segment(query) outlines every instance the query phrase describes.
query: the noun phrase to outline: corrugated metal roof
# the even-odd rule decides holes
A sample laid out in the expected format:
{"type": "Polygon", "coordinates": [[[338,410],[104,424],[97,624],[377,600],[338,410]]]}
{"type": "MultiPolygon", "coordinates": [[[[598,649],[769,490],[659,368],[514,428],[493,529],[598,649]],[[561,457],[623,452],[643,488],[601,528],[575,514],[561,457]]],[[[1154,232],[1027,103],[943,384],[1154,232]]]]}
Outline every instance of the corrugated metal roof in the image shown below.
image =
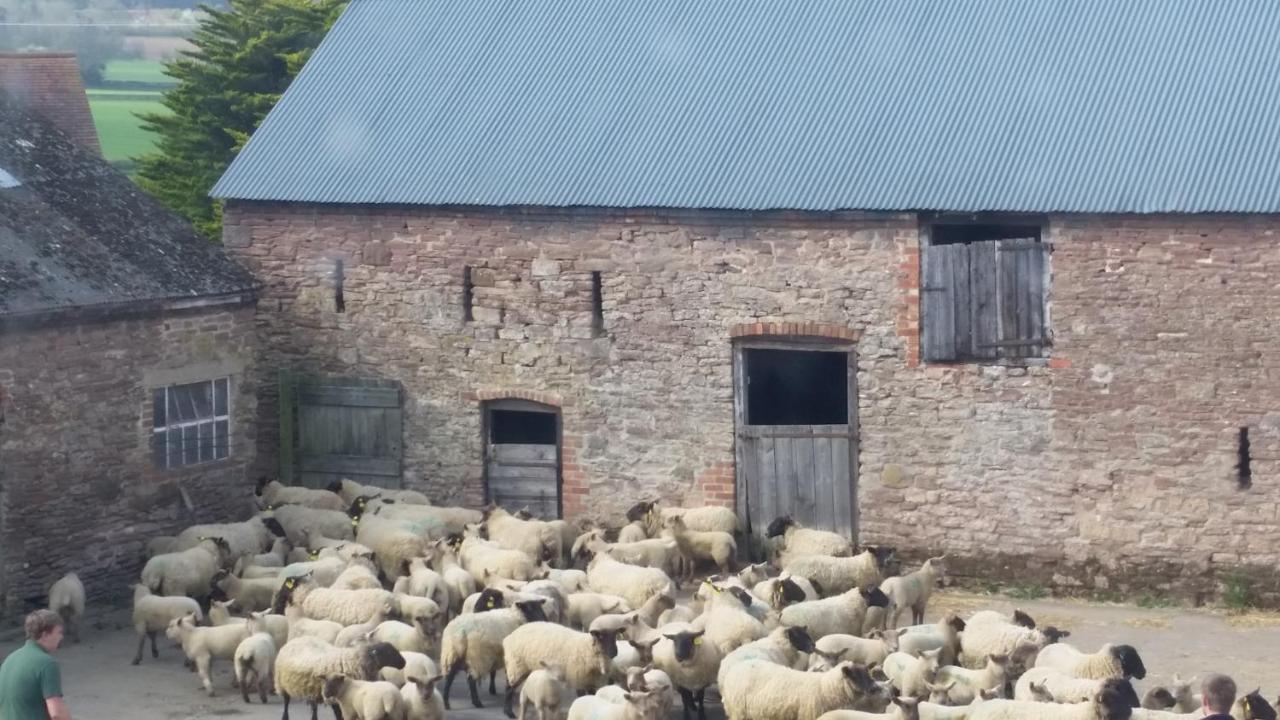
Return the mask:
{"type": "Polygon", "coordinates": [[[832,210],[836,209],[1127,212],[1280,212],[1280,3],[1268,0],[753,0],[355,0],[212,193],[218,197],[306,202],[832,210]]]}

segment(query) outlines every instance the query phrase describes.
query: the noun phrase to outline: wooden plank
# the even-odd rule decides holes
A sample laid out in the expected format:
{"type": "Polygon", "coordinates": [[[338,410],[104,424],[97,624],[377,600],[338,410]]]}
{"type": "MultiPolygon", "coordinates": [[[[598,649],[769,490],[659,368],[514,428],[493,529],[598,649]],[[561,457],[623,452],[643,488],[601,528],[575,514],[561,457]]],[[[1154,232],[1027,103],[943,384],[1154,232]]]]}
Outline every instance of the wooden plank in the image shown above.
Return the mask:
{"type": "Polygon", "coordinates": [[[831,440],[831,471],[833,498],[833,531],[850,538],[854,538],[854,510],[852,497],[853,487],[849,461],[851,440],[847,438],[843,440],[831,440]]]}
{"type": "Polygon", "coordinates": [[[998,241],[981,241],[969,244],[970,272],[971,331],[970,356],[976,358],[996,358],[999,350],[990,344],[1000,342],[999,329],[999,286],[998,241]]]}
{"type": "MultiPolygon", "coordinates": [[[[1029,337],[1048,339],[1049,331],[1045,321],[1045,292],[1050,246],[1046,243],[1038,241],[1035,245],[1036,252],[1026,254],[1027,268],[1026,272],[1028,300],[1026,316],[1029,337]]],[[[1040,357],[1046,354],[1047,343],[1043,343],[1031,349],[1029,356],[1040,357]]]]}
{"type": "MultiPolygon", "coordinates": [[[[834,530],[836,526],[835,515],[835,501],[834,486],[840,479],[833,476],[832,456],[833,433],[825,433],[814,441],[815,511],[814,526],[828,530],[834,530]]],[[[824,426],[833,429],[841,426],[824,426]]]]}
{"type": "Polygon", "coordinates": [[[320,472],[358,474],[365,474],[377,476],[398,476],[401,470],[399,459],[386,457],[330,454],[331,455],[310,455],[299,458],[299,469],[304,472],[320,472]]]}
{"type": "Polygon", "coordinates": [[[796,493],[794,501],[798,520],[807,526],[815,526],[817,522],[817,484],[815,468],[815,450],[813,437],[794,439],[792,460],[796,477],[796,493]]]}
{"type": "Polygon", "coordinates": [[[745,417],[746,389],[743,362],[743,349],[741,344],[734,344],[732,350],[734,427],[735,489],[735,510],[741,522],[745,523],[744,530],[748,537],[745,548],[739,547],[738,556],[752,562],[756,558],[761,530],[754,497],[753,476],[753,466],[748,458],[752,458],[750,445],[752,441],[743,435],[746,426],[745,417]]]}
{"type": "Polygon", "coordinates": [[[775,484],[777,496],[778,513],[796,515],[795,501],[797,480],[794,463],[792,457],[794,450],[795,439],[775,439],[774,444],[775,484]]]}
{"type": "Polygon", "coordinates": [[[513,478],[538,478],[548,482],[551,487],[555,487],[555,479],[557,474],[555,465],[537,467],[523,466],[514,466],[495,463],[490,463],[490,477],[494,480],[513,478]]]}
{"type": "Polygon", "coordinates": [[[856,350],[850,352],[847,373],[849,407],[848,412],[848,422],[849,438],[845,452],[841,452],[841,442],[833,443],[833,476],[837,478],[848,476],[848,482],[837,485],[835,490],[838,503],[837,519],[847,520],[848,536],[857,544],[859,537],[859,513],[858,492],[860,431],[859,412],[859,388],[857,380],[858,363],[856,350]]]}
{"type": "Polygon", "coordinates": [[[330,405],[344,407],[383,407],[396,408],[400,407],[400,388],[352,387],[342,387],[311,385],[300,385],[298,389],[298,403],[305,405],[330,405]]]}
{"type": "Polygon", "coordinates": [[[923,261],[924,281],[921,291],[921,342],[922,352],[926,361],[946,361],[956,359],[954,287],[952,266],[956,259],[955,245],[930,245],[925,248],[923,261]]]}
{"type": "Polygon", "coordinates": [[[973,340],[972,297],[970,272],[972,263],[969,245],[959,244],[954,246],[954,255],[949,269],[954,290],[952,296],[955,324],[955,339],[957,359],[967,357],[973,340]]]}
{"type": "Polygon", "coordinates": [[[279,481],[285,484],[293,484],[300,481],[295,474],[295,409],[294,378],[288,370],[280,370],[278,375],[279,451],[279,481]]]}
{"type": "Polygon", "coordinates": [[[778,503],[778,482],[776,469],[774,445],[776,441],[772,438],[763,437],[758,440],[756,446],[757,450],[756,469],[760,474],[760,495],[762,511],[760,516],[765,524],[780,515],[778,503]]]}
{"type": "MultiPolygon", "coordinates": [[[[997,273],[998,338],[999,342],[1022,340],[1020,334],[1019,311],[1021,282],[1018,273],[1018,257],[1025,254],[1005,251],[1013,247],[1013,240],[1000,240],[997,247],[998,268],[997,273]]],[[[1022,347],[999,346],[996,354],[1001,357],[1022,357],[1022,347]]]]}
{"type": "Polygon", "coordinates": [[[544,464],[549,463],[554,466],[556,459],[557,445],[519,444],[491,444],[491,455],[495,462],[502,464],[518,464],[523,463],[544,464]]]}
{"type": "Polygon", "coordinates": [[[510,495],[532,496],[549,495],[554,501],[556,494],[556,487],[555,478],[541,477],[514,476],[510,477],[494,478],[490,483],[489,489],[491,493],[510,495]]]}

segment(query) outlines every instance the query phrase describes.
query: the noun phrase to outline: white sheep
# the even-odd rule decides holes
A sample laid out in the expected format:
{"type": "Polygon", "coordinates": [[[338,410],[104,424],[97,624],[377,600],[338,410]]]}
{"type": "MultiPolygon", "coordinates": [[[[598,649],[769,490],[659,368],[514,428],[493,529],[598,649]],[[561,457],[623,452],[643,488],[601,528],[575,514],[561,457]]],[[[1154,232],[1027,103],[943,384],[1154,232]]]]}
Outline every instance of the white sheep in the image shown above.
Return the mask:
{"type": "Polygon", "coordinates": [[[894,697],[890,699],[892,705],[886,713],[874,713],[855,710],[838,709],[829,711],[820,716],[818,720],[919,720],[918,700],[911,698],[894,697]]]}
{"type": "MultiPolygon", "coordinates": [[[[1016,681],[1013,699],[1030,701],[1039,700],[1046,694],[1052,698],[1051,702],[1064,703],[1078,703],[1087,701],[1099,692],[1106,680],[1096,679],[1078,678],[1067,675],[1054,668],[1044,667],[1036,667],[1028,670],[1016,681]]],[[[1125,695],[1127,701],[1133,706],[1144,705],[1128,681],[1115,687],[1125,695]]],[[[1170,693],[1170,702],[1176,702],[1170,693]]],[[[1187,686],[1187,695],[1191,695],[1187,686]]]]}
{"type": "Polygon", "coordinates": [[[619,562],[606,552],[596,553],[587,570],[588,581],[592,589],[597,592],[621,596],[634,608],[642,606],[651,597],[656,594],[665,593],[674,596],[675,588],[673,581],[666,573],[659,569],[639,567],[619,562]]]}
{"type": "Polygon", "coordinates": [[[141,580],[151,591],[159,595],[184,595],[198,599],[208,597],[213,577],[222,566],[229,561],[230,545],[220,537],[203,538],[196,546],[179,551],[155,556],[148,561],[141,572],[141,580]]]}
{"type": "Polygon", "coordinates": [[[715,643],[704,637],[706,630],[683,623],[675,623],[661,627],[662,638],[654,647],[652,653],[654,666],[666,673],[681,697],[686,718],[696,710],[701,718],[705,718],[705,689],[717,681],[717,674],[724,655],[715,643]]]}
{"type": "Polygon", "coordinates": [[[425,558],[415,558],[409,563],[405,577],[400,578],[394,591],[398,593],[403,593],[432,599],[440,609],[447,612],[450,607],[451,600],[449,587],[443,575],[429,567],[425,558]]]}
{"type": "Polygon", "coordinates": [[[803,527],[787,514],[776,518],[770,522],[766,530],[766,538],[782,538],[780,557],[796,557],[804,555],[821,555],[845,557],[853,555],[853,542],[837,533],[803,527]]]}
{"type": "Polygon", "coordinates": [[[284,614],[288,622],[288,632],[286,642],[301,637],[311,637],[322,640],[327,643],[332,644],[344,627],[342,624],[332,621],[306,618],[301,607],[295,606],[287,606],[284,614]]]}
{"type": "Polygon", "coordinates": [[[420,505],[427,506],[431,504],[429,498],[421,492],[411,490],[382,488],[378,486],[360,484],[345,478],[330,483],[325,489],[337,494],[348,507],[358,498],[364,496],[389,500],[408,505],[420,505]]]}
{"type": "Polygon", "coordinates": [[[519,627],[503,640],[504,668],[508,683],[505,707],[510,717],[517,689],[532,672],[539,668],[542,661],[557,662],[564,667],[566,684],[578,692],[593,692],[609,682],[611,659],[617,655],[617,636],[623,632],[625,621],[615,616],[602,616],[592,623],[587,632],[582,632],[548,622],[534,622],[519,627]]]}
{"type": "Polygon", "coordinates": [[[1146,673],[1142,660],[1135,649],[1129,645],[1104,644],[1096,653],[1087,654],[1066,643],[1056,643],[1043,648],[1036,657],[1035,667],[1050,667],[1072,677],[1095,679],[1122,678],[1131,678],[1143,679],[1146,673]]]}
{"type": "Polygon", "coordinates": [[[364,644],[349,648],[338,648],[317,638],[304,636],[290,640],[277,654],[274,671],[275,690],[283,701],[283,715],[287,718],[289,705],[294,698],[309,702],[314,717],[317,704],[323,701],[325,678],[341,676],[362,680],[376,679],[382,667],[404,668],[404,657],[393,647],[384,643],[364,644]]]}
{"type": "Polygon", "coordinates": [[[862,631],[864,617],[869,606],[885,606],[889,600],[878,588],[855,588],[839,595],[819,600],[802,602],[786,606],[779,615],[782,624],[793,626],[804,627],[816,638],[832,634],[856,635],[862,631]]]}
{"type": "Polygon", "coordinates": [[[764,580],[754,584],[751,588],[752,594],[764,600],[774,611],[780,611],[790,604],[821,599],[812,584],[806,579],[784,573],[778,577],[764,580]]]}
{"type": "Polygon", "coordinates": [[[756,601],[744,588],[734,586],[717,591],[702,614],[691,623],[696,629],[707,629],[708,639],[716,645],[722,653],[729,653],[746,644],[765,637],[770,629],[759,619],[748,611],[752,603],[756,601]]]}
{"type": "Polygon", "coordinates": [[[285,536],[294,546],[304,545],[308,537],[319,535],[337,540],[355,541],[355,529],[351,517],[341,511],[311,508],[298,505],[282,505],[258,514],[265,521],[273,521],[282,529],[285,536]]]}
{"type": "Polygon", "coordinates": [[[544,606],[544,610],[550,622],[563,623],[568,609],[568,594],[562,586],[552,580],[535,580],[524,585],[520,590],[521,594],[546,597],[548,601],[544,606]]]}
{"type": "Polygon", "coordinates": [[[1037,653],[1043,648],[1070,634],[1052,627],[1036,629],[1034,621],[1020,611],[1014,610],[1013,621],[998,613],[987,611],[976,613],[967,620],[964,630],[960,637],[961,646],[960,665],[974,669],[982,667],[988,655],[1009,655],[1011,677],[1015,677],[1033,664],[1037,653]]]}
{"type": "Polygon", "coordinates": [[[228,555],[225,561],[230,564],[242,557],[256,555],[269,549],[276,538],[285,535],[284,529],[274,518],[268,517],[256,516],[242,522],[197,525],[186,528],[173,540],[171,552],[178,552],[198,546],[204,538],[221,537],[228,545],[228,555]]]}
{"type": "Polygon", "coordinates": [[[398,621],[384,621],[371,631],[369,638],[375,641],[390,643],[403,652],[423,653],[434,652],[438,644],[437,616],[409,616],[410,623],[398,621]]]}
{"type": "Polygon", "coordinates": [[[330,620],[344,625],[353,625],[367,620],[375,611],[386,606],[389,601],[395,603],[393,593],[379,589],[337,590],[315,586],[308,574],[298,578],[290,578],[284,581],[276,596],[273,612],[282,614],[288,605],[299,605],[307,617],[320,620],[330,620]]]}
{"type": "Polygon", "coordinates": [[[871,667],[881,665],[888,656],[899,649],[900,631],[877,631],[870,637],[864,638],[849,634],[834,634],[825,636],[814,642],[814,649],[809,659],[809,671],[824,671],[843,661],[851,661],[871,667]]]}
{"type": "Polygon", "coordinates": [[[197,620],[203,620],[204,615],[197,601],[185,596],[155,596],[145,584],[134,584],[132,623],[138,638],[137,650],[131,664],[137,665],[141,662],[145,640],[149,637],[153,659],[159,657],[156,641],[156,635],[161,632],[165,632],[172,621],[189,614],[197,620]]]}
{"type": "Polygon", "coordinates": [[[389,581],[394,582],[410,564],[413,559],[425,555],[427,550],[427,541],[420,535],[405,529],[396,521],[366,514],[360,517],[356,529],[356,541],[372,549],[382,573],[389,581]]]}
{"type": "Polygon", "coordinates": [[[234,673],[245,703],[249,703],[250,676],[252,675],[261,702],[265,704],[272,685],[271,679],[277,647],[272,635],[264,631],[258,622],[249,620],[249,635],[238,644],[233,654],[234,673]]]}
{"type": "Polygon", "coordinates": [[[806,653],[812,653],[816,650],[814,641],[804,628],[782,626],[773,630],[765,637],[742,646],[727,654],[721,662],[717,675],[717,681],[722,682],[725,675],[730,668],[737,663],[749,660],[765,660],[780,665],[797,669],[806,653]]]}
{"type": "Polygon", "coordinates": [[[248,580],[237,577],[223,568],[213,575],[212,586],[223,592],[229,599],[236,601],[237,605],[247,611],[258,611],[267,609],[271,607],[274,595],[280,584],[277,578],[249,579],[248,580]]]}
{"type": "Polygon", "coordinates": [[[436,686],[441,678],[438,674],[426,677],[412,675],[410,680],[406,681],[400,689],[405,709],[405,720],[443,720],[445,711],[443,700],[436,686]]]}
{"type": "Polygon", "coordinates": [[[945,555],[926,560],[919,569],[908,574],[885,579],[879,587],[888,596],[889,602],[886,613],[891,628],[898,627],[900,617],[903,611],[910,607],[912,614],[912,624],[922,623],[926,607],[937,583],[945,580],[945,555]]]}
{"type": "Polygon", "coordinates": [[[949,688],[945,686],[939,686],[936,695],[939,700],[934,701],[935,693],[931,693],[931,700],[927,702],[919,702],[917,706],[920,720],[967,720],[968,716],[977,705],[997,697],[997,693],[993,691],[981,691],[978,697],[969,705],[959,707],[941,704],[945,699],[945,695],[949,688]]]}
{"type": "Polygon", "coordinates": [[[662,612],[659,617],[658,622],[653,625],[659,628],[674,623],[691,623],[695,621],[700,613],[687,605],[677,605],[676,607],[662,612]]]}
{"type": "Polygon", "coordinates": [[[900,651],[887,656],[881,667],[885,674],[902,695],[918,698],[928,697],[930,692],[929,685],[936,685],[936,676],[939,669],[939,650],[929,650],[921,653],[919,657],[908,655],[900,651]]]}
{"type": "Polygon", "coordinates": [[[61,617],[67,633],[76,643],[80,643],[80,631],[86,603],[84,586],[78,577],[74,572],[69,572],[50,586],[48,593],[48,609],[57,613],[61,617]]]}
{"type": "Polygon", "coordinates": [[[568,593],[590,590],[585,571],[577,569],[564,569],[550,568],[546,579],[559,583],[568,593]]]}
{"type": "Polygon", "coordinates": [[[405,663],[404,669],[390,668],[382,668],[379,673],[379,679],[385,680],[403,688],[409,677],[420,678],[434,678],[438,676],[442,677],[438,666],[432,658],[423,653],[401,650],[405,663]]]}
{"type": "Polygon", "coordinates": [[[623,702],[619,704],[592,694],[575,699],[568,711],[567,720],[657,720],[661,700],[657,692],[635,692],[627,691],[622,694],[623,702]]]}
{"type": "Polygon", "coordinates": [[[782,570],[790,574],[803,576],[822,588],[821,592],[833,594],[843,593],[857,587],[878,586],[882,581],[882,570],[883,562],[874,551],[869,549],[857,555],[850,557],[835,557],[820,555],[789,556],[782,564],[782,570]]]}
{"type": "Polygon", "coordinates": [[[721,574],[728,572],[737,551],[736,541],[731,533],[720,531],[697,531],[689,529],[681,515],[674,515],[664,520],[663,528],[676,543],[681,554],[686,561],[686,577],[691,577],[694,566],[699,560],[708,560],[714,562],[721,574]]]}
{"type": "Polygon", "coordinates": [[[533,519],[523,520],[508,513],[505,509],[495,505],[490,505],[483,512],[484,517],[483,524],[489,540],[504,548],[522,551],[537,562],[559,560],[563,554],[559,529],[543,521],[533,519]]]}
{"type": "Polygon", "coordinates": [[[255,555],[242,557],[237,560],[235,566],[236,574],[242,576],[242,569],[251,566],[262,568],[279,568],[287,564],[288,555],[292,550],[292,546],[288,539],[283,537],[277,537],[273,542],[271,548],[266,552],[255,555]]]}
{"type": "Polygon", "coordinates": [[[522,551],[503,548],[493,543],[474,536],[469,536],[464,538],[459,549],[458,557],[462,567],[472,574],[478,583],[483,583],[486,575],[527,581],[533,579],[538,573],[538,567],[534,560],[522,551]]]}
{"type": "Polygon", "coordinates": [[[239,617],[232,615],[231,609],[235,605],[234,601],[215,601],[210,603],[208,617],[211,625],[226,625],[249,620],[256,622],[261,630],[271,635],[278,649],[288,640],[290,625],[289,619],[284,615],[261,612],[250,612],[247,617],[239,617]]]}
{"type": "Polygon", "coordinates": [[[381,589],[383,586],[377,575],[377,571],[369,561],[350,562],[329,587],[336,589],[381,589]]]}
{"type": "Polygon", "coordinates": [[[459,564],[456,554],[442,539],[433,543],[431,548],[435,558],[434,568],[442,577],[448,590],[449,596],[448,606],[450,615],[455,615],[461,611],[461,606],[464,599],[477,591],[477,584],[475,578],[459,564]]]}
{"type": "Polygon", "coordinates": [[[940,660],[941,665],[958,665],[961,649],[961,632],[965,630],[967,624],[954,613],[947,613],[934,624],[915,625],[900,629],[897,649],[912,655],[917,655],[924,650],[941,649],[940,660]]]}
{"type": "Polygon", "coordinates": [[[647,529],[642,521],[635,521],[629,523],[618,530],[617,543],[629,543],[636,542],[648,539],[647,529]]]}
{"type": "Polygon", "coordinates": [[[380,604],[376,605],[366,620],[362,622],[346,626],[338,634],[333,643],[336,647],[349,647],[362,640],[385,620],[397,612],[397,607],[393,597],[388,597],[380,604]]]}
{"type": "Polygon", "coordinates": [[[564,621],[575,628],[585,628],[600,615],[609,614],[624,614],[632,611],[630,604],[621,596],[591,592],[576,592],[569,595],[564,621]]]}
{"type": "Polygon", "coordinates": [[[442,695],[448,710],[450,691],[454,678],[459,671],[466,670],[471,701],[476,708],[483,707],[478,694],[478,679],[486,675],[490,676],[490,693],[495,694],[494,677],[504,661],[503,642],[509,635],[526,622],[546,621],[542,608],[545,598],[517,601],[514,607],[502,608],[503,596],[498,590],[489,589],[482,592],[485,597],[478,606],[488,607],[492,598],[495,609],[487,609],[481,612],[457,615],[444,628],[441,639],[441,668],[445,675],[445,683],[442,695]]]}
{"type": "Polygon", "coordinates": [[[562,702],[567,689],[564,667],[560,664],[540,661],[541,668],[530,673],[521,688],[517,716],[519,720],[560,720],[562,702]]]}
{"type": "Polygon", "coordinates": [[[638,566],[658,569],[668,573],[674,573],[681,564],[681,554],[678,545],[674,539],[667,537],[648,539],[626,543],[609,543],[605,541],[601,530],[592,530],[577,539],[573,547],[573,558],[589,559],[602,552],[606,552],[620,562],[638,566]]]}
{"type": "Polygon", "coordinates": [[[1124,680],[1114,679],[1106,682],[1101,690],[1087,703],[1063,704],[994,699],[982,702],[973,707],[968,714],[968,720],[1128,720],[1134,713],[1117,684],[1124,680]]]}
{"type": "Polygon", "coordinates": [[[628,522],[643,521],[650,538],[659,535],[664,519],[674,516],[681,516],[689,529],[699,531],[719,531],[735,534],[739,532],[740,526],[738,518],[731,508],[720,506],[708,506],[692,508],[678,507],[660,507],[656,501],[642,502],[630,508],[626,514],[628,522]]]}
{"type": "Polygon", "coordinates": [[[728,720],[766,719],[771,720],[813,720],[828,711],[853,705],[862,696],[878,689],[865,667],[850,663],[843,663],[824,673],[809,673],[780,666],[766,661],[754,660],[736,664],[726,675],[719,688],[728,720]]]}
{"type": "Polygon", "coordinates": [[[255,494],[264,508],[289,504],[328,510],[344,511],[349,505],[338,494],[325,490],[312,489],[300,486],[287,486],[276,480],[268,480],[266,476],[260,476],[255,487],[255,494]]]}
{"type": "Polygon", "coordinates": [[[337,556],[331,556],[287,565],[275,572],[277,580],[281,583],[292,577],[297,578],[309,574],[313,583],[319,587],[331,587],[347,566],[347,561],[337,556]]]}
{"type": "Polygon", "coordinates": [[[404,529],[411,531],[429,540],[436,540],[462,533],[468,526],[481,523],[483,519],[482,513],[476,510],[456,507],[442,507],[405,504],[392,501],[360,497],[356,500],[350,512],[368,514],[372,514],[385,519],[398,521],[404,529]]]}
{"type": "Polygon", "coordinates": [[[943,685],[954,682],[954,686],[949,690],[948,697],[951,704],[962,705],[972,702],[980,690],[1004,689],[1008,673],[1009,656],[999,655],[988,656],[987,666],[979,670],[953,666],[940,667],[935,676],[934,683],[943,685]]]}
{"type": "Polygon", "coordinates": [[[188,660],[194,663],[199,673],[203,687],[209,696],[214,696],[214,691],[210,672],[213,659],[233,660],[238,646],[250,634],[248,622],[221,626],[205,627],[195,625],[197,621],[194,615],[186,615],[172,621],[166,630],[166,636],[170,639],[179,642],[188,660]]]}
{"type": "Polygon", "coordinates": [[[400,689],[389,682],[354,680],[343,675],[324,678],[321,696],[323,701],[339,707],[342,713],[341,718],[353,718],[357,720],[403,720],[406,710],[400,689]]]}

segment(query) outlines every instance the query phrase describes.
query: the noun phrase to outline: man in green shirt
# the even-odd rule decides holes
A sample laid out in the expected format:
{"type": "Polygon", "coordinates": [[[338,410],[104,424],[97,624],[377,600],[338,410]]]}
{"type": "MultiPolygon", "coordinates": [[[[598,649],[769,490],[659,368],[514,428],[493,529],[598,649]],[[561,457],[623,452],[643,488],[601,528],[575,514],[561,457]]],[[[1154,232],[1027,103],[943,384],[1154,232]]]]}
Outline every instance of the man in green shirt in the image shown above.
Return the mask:
{"type": "Polygon", "coordinates": [[[0,666],[0,720],[70,720],[69,712],[63,700],[59,667],[51,653],[58,648],[63,636],[63,622],[58,614],[49,610],[38,610],[25,617],[24,628],[28,639],[24,646],[10,654],[0,666]]]}

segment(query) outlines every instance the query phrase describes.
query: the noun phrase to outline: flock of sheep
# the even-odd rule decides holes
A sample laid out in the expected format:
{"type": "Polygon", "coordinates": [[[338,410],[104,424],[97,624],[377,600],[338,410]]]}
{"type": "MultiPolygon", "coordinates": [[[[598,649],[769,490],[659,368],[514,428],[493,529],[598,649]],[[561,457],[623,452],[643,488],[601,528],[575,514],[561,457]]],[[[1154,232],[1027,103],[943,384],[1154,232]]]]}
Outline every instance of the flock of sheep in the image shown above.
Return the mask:
{"type": "MultiPolygon", "coordinates": [[[[243,699],[279,694],[287,720],[291,700],[332,706],[335,717],[351,720],[441,720],[448,709],[450,688],[459,673],[466,674],[471,704],[482,708],[481,687],[497,695],[497,670],[505,671],[505,714],[527,720],[658,720],[669,715],[678,695],[685,720],[705,720],[705,692],[716,687],[729,720],[1188,720],[1202,715],[1189,683],[1153,688],[1140,699],[1130,681],[1146,674],[1134,647],[1108,644],[1089,654],[1061,641],[1069,632],[1037,625],[1027,614],[984,611],[921,625],[933,588],[946,577],[945,557],[932,558],[910,573],[885,577],[894,560],[891,548],[858,548],[838,534],[802,527],[785,516],[769,524],[770,561],[733,570],[739,521],[729,508],[635,505],[617,530],[532,519],[525,513],[432,506],[421,493],[362,486],[345,480],[319,491],[260,480],[255,488],[262,511],[245,522],[194,526],[173,537],[155,538],[134,595],[133,624],[139,638],[134,665],[161,632],[177,644],[212,696],[211,663],[230,660],[243,699]],[[718,573],[688,585],[700,568],[718,573]]],[[[84,589],[72,574],[51,588],[50,606],[62,613],[74,638],[84,606],[84,589]]],[[[1234,720],[1277,720],[1272,706],[1254,691],[1236,703],[1234,720]]]]}

